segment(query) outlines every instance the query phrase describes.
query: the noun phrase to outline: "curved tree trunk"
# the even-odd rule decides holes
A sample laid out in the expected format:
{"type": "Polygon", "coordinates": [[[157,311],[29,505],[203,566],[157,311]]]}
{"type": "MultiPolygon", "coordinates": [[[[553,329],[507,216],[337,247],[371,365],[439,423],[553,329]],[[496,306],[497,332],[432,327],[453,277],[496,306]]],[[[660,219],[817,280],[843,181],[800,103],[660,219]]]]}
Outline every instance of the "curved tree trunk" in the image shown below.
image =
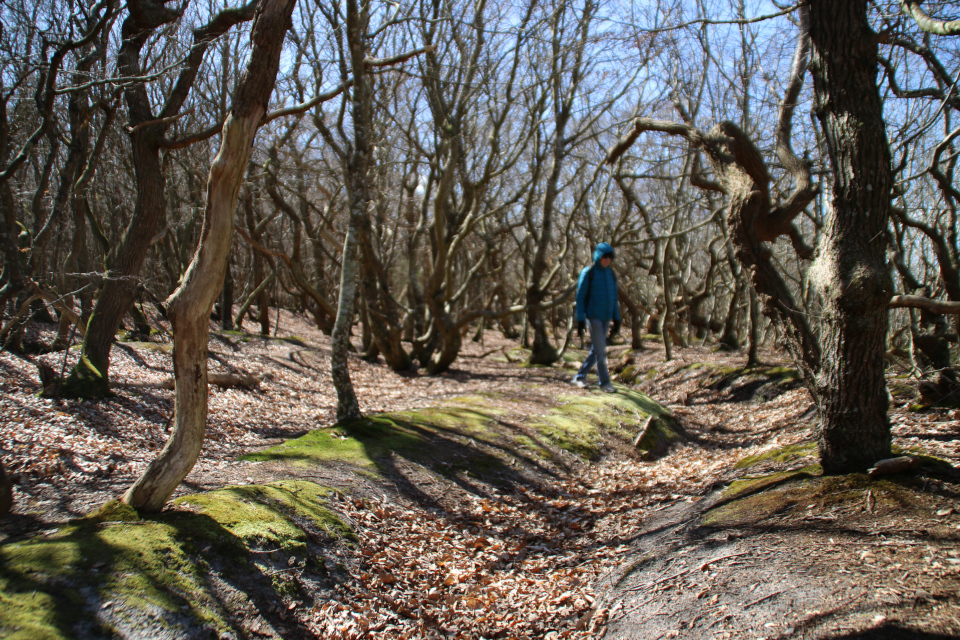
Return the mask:
{"type": "Polygon", "coordinates": [[[210,314],[223,280],[232,244],[233,222],[240,187],[249,159],[254,138],[274,87],[284,37],[290,26],[295,0],[265,0],[258,8],[251,36],[253,49],[249,63],[235,95],[234,106],[223,127],[220,150],[211,167],[207,187],[207,196],[200,242],[181,284],[171,297],[167,306],[167,314],[173,328],[175,391],[174,428],[166,447],[124,495],[123,501],[139,510],[159,511],[195,464],[202,446],[207,412],[207,345],[210,314]]]}

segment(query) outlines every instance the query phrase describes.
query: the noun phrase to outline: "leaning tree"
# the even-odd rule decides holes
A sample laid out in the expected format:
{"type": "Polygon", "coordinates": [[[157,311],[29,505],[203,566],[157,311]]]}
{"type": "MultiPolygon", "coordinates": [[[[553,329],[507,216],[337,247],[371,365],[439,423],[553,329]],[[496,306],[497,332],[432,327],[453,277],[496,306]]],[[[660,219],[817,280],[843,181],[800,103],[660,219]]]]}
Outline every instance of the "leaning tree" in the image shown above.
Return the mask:
{"type": "Polygon", "coordinates": [[[221,288],[233,240],[233,219],[244,174],[247,168],[255,135],[263,120],[276,79],[285,35],[290,27],[295,0],[263,0],[257,5],[251,37],[252,53],[234,96],[232,107],[223,126],[220,150],[210,167],[202,232],[197,249],[180,285],[168,301],[168,313],[174,333],[173,363],[176,383],[173,431],[164,449],[125,494],[122,500],[135,508],[150,511],[160,510],[195,463],[201,450],[207,413],[207,346],[210,313],[221,288]]]}

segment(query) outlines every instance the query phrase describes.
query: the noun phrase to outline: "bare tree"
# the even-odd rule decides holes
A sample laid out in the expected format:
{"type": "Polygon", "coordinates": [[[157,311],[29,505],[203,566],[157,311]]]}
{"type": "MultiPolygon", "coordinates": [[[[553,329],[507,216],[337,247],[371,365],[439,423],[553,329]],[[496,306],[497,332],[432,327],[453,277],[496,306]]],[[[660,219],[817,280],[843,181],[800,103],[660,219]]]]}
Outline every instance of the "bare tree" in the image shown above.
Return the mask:
{"type": "Polygon", "coordinates": [[[820,3],[801,9],[801,36],[790,85],[781,109],[777,154],[796,180],[791,194],[777,207],[771,202],[768,170],[759,151],[737,125],[723,121],[707,134],[690,125],[636,119],[632,133],[610,152],[613,160],[642,132],[653,130],[683,136],[706,154],[728,200],[727,222],[738,259],[752,271],[752,283],[765,298],[765,312],[776,320],[815,400],[821,420],[819,443],[822,465],[828,473],[861,471],[891,452],[884,371],[887,310],[893,287],[885,262],[885,239],[892,186],[892,172],[876,76],[876,40],[868,23],[865,0],[849,0],[844,2],[820,3]],[[807,62],[809,49],[817,113],[832,165],[831,205],[813,269],[813,282],[824,304],[821,336],[813,331],[771,259],[766,243],[793,234],[794,221],[815,196],[808,166],[789,148],[791,116],[807,62]]]}
{"type": "MultiPolygon", "coordinates": [[[[168,143],[164,135],[179,115],[198,74],[205,53],[211,42],[237,24],[252,19],[255,5],[251,3],[239,9],[226,9],[217,14],[205,25],[194,30],[193,43],[177,80],[159,112],[155,114],[145,82],[130,82],[123,90],[130,121],[128,127],[136,179],[136,202],[131,220],[120,242],[110,250],[108,270],[92,314],[82,347],[82,356],[59,391],[68,396],[95,397],[109,393],[109,352],[121,320],[130,308],[136,294],[138,275],[165,211],[165,176],[161,161],[161,151],[168,143]]],[[[154,0],[127,5],[128,15],[122,25],[123,43],[118,53],[117,66],[121,76],[135,80],[144,76],[141,57],[143,48],[157,30],[181,17],[183,9],[172,9],[154,0]]]]}

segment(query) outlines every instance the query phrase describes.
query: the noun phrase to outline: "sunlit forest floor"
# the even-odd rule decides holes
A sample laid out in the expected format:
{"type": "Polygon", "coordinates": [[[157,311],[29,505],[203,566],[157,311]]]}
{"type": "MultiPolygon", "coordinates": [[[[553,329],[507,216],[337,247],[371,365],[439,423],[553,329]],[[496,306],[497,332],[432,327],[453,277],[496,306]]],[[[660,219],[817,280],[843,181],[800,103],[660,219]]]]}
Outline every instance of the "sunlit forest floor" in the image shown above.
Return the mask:
{"type": "MultiPolygon", "coordinates": [[[[309,599],[246,615],[250,637],[599,637],[620,638],[955,637],[960,631],[960,508],[956,471],[909,474],[893,493],[882,486],[819,487],[707,522],[702,514],[727,500],[718,492],[738,480],[809,472],[816,460],[812,442],[817,418],[809,396],[780,354],[763,352],[764,368],[744,371],[745,355],[718,353],[703,345],[678,350],[668,363],[658,342],[647,340],[645,351],[630,353],[624,344],[611,347],[611,366],[632,365],[635,377],[618,388],[638,390],[667,408],[682,428],[683,438],[659,457],[642,456],[627,442],[604,436],[582,455],[558,450],[535,464],[527,462],[504,484],[482,475],[441,473],[456,449],[437,449],[432,463],[394,456],[387,473],[360,473],[345,463],[310,468],[309,479],[341,491],[336,507],[360,537],[357,548],[344,552],[342,579],[309,599]],[[755,455],[752,467],[736,464],[755,455]]],[[[78,351],[29,356],[0,353],[0,454],[15,480],[15,510],[0,526],[4,543],[52,529],[120,495],[165,444],[173,407],[173,391],[162,387],[172,374],[168,334],[145,341],[121,340],[113,349],[110,373],[116,396],[97,402],[41,398],[37,362],[68,372],[78,351]]],[[[283,312],[276,337],[216,332],[210,339],[210,370],[259,379],[244,386],[211,389],[207,436],[201,459],[177,495],[296,476],[289,466],[237,459],[315,430],[333,428],[336,398],[329,375],[329,340],[300,317],[283,312]]],[[[573,361],[550,368],[524,368],[518,345],[489,330],[481,342],[468,341],[452,371],[436,377],[394,373],[384,365],[351,358],[351,374],[364,415],[466,404],[479,396],[502,428],[524,428],[569,396],[600,397],[599,392],[572,387],[573,361]]],[[[960,467],[960,410],[916,409],[915,381],[890,371],[891,415],[896,447],[939,457],[960,467]]],[[[49,342],[53,328],[37,325],[27,337],[49,342]]],[[[643,419],[624,414],[626,428],[643,419]]]]}

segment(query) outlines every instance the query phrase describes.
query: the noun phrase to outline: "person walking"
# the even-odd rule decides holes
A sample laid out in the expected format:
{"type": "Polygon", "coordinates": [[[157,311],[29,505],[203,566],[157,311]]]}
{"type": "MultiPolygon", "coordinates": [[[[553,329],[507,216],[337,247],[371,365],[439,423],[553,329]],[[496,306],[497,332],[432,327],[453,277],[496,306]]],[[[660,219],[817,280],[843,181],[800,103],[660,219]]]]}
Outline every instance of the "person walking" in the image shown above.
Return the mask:
{"type": "Polygon", "coordinates": [[[602,242],[597,245],[593,255],[593,264],[583,269],[579,276],[575,310],[579,338],[583,339],[584,332],[588,323],[591,340],[591,348],[581,368],[573,379],[574,384],[582,388],[587,387],[586,376],[596,364],[600,388],[605,392],[616,393],[615,387],[611,384],[606,359],[607,330],[610,326],[609,337],[611,338],[619,333],[621,322],[616,276],[611,266],[614,256],[614,249],[609,243],[602,242]]]}

